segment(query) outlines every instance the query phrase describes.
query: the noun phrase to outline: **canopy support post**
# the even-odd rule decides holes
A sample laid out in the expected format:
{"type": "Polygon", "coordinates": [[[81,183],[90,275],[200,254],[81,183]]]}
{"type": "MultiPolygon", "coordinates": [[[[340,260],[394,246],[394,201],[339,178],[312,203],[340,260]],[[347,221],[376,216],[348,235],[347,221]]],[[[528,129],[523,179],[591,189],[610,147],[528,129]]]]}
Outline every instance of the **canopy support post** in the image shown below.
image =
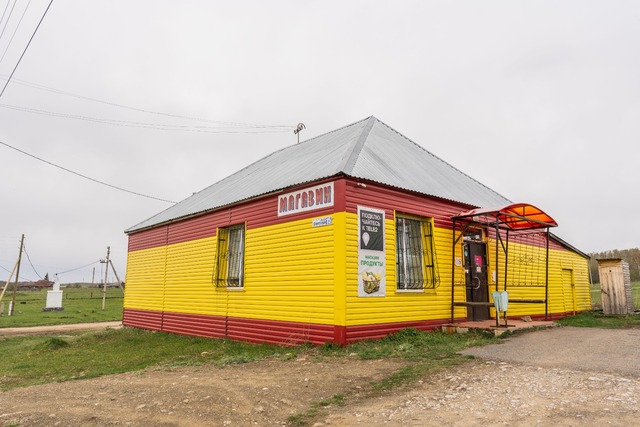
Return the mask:
{"type": "Polygon", "coordinates": [[[548,307],[549,305],[548,300],[548,296],[549,272],[549,226],[546,229],[546,253],[545,284],[545,321],[548,320],[548,307]]]}
{"type": "Polygon", "coordinates": [[[455,281],[455,250],[457,243],[458,239],[456,237],[456,221],[457,220],[453,219],[452,240],[452,249],[451,272],[451,323],[454,323],[454,303],[455,281]]]}

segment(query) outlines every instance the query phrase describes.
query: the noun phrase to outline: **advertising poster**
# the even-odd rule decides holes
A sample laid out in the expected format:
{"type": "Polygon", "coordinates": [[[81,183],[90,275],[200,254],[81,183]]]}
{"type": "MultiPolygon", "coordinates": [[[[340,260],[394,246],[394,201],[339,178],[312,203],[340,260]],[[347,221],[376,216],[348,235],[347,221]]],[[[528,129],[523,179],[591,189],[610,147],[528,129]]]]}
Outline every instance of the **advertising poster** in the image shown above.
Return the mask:
{"type": "Polygon", "coordinates": [[[385,212],[382,210],[358,206],[358,226],[359,234],[358,257],[358,297],[384,297],[386,293],[385,239],[385,212]]]}

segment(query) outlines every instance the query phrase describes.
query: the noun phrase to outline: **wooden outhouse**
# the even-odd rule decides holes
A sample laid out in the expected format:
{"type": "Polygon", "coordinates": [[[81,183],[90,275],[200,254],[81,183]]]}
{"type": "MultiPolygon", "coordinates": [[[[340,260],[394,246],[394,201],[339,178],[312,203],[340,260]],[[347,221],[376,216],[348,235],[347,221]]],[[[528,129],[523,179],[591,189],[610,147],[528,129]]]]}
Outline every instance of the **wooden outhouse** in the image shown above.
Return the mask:
{"type": "Polygon", "coordinates": [[[513,262],[489,249],[507,233],[464,215],[476,209],[498,206],[497,212],[512,212],[535,222],[530,210],[520,212],[509,200],[440,159],[372,116],[353,124],[275,152],[127,230],[129,240],[123,325],[191,335],[288,344],[335,342],[341,344],[382,336],[404,328],[433,329],[453,320],[495,316],[490,290],[505,278],[521,284],[513,299],[539,301],[535,304],[514,304],[510,315],[555,318],[591,309],[587,256],[552,234],[539,232],[535,238],[517,236],[510,245],[513,262]],[[536,271],[539,286],[541,264],[545,264],[546,288],[541,296],[539,287],[526,287],[527,274],[514,276],[515,269],[536,271]],[[480,309],[459,303],[483,302],[480,309]],[[536,255],[544,248],[544,262],[536,255]],[[513,272],[502,275],[507,265],[513,272]]]}
{"type": "Polygon", "coordinates": [[[602,304],[604,314],[629,314],[634,312],[634,307],[629,266],[627,262],[621,259],[597,259],[600,280],[602,304]]]}

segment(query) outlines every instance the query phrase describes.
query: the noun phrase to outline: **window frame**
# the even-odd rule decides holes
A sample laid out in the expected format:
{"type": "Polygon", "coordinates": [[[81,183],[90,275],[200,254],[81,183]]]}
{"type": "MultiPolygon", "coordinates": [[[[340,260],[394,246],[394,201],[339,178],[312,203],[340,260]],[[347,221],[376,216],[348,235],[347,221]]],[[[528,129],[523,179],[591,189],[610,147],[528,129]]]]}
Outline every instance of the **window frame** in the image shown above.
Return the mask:
{"type": "Polygon", "coordinates": [[[246,230],[245,223],[217,228],[217,242],[215,270],[213,280],[216,286],[225,288],[228,290],[243,290],[245,285],[245,266],[246,244],[246,230]]]}
{"type": "Polygon", "coordinates": [[[396,260],[396,291],[402,293],[421,293],[438,287],[440,282],[433,231],[434,231],[433,218],[405,215],[397,213],[395,222],[396,244],[395,250],[396,260]],[[414,235],[419,232],[419,236],[414,235]]]}

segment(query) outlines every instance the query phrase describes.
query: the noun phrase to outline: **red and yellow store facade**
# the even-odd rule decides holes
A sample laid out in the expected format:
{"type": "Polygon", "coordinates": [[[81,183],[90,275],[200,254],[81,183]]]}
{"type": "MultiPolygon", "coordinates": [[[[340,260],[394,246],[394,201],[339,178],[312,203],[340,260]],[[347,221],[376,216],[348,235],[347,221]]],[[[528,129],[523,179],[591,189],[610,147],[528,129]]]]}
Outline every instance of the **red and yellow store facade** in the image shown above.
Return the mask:
{"type": "MultiPolygon", "coordinates": [[[[456,299],[464,299],[464,289],[451,288],[452,259],[463,255],[452,254],[452,216],[471,208],[465,205],[342,176],[328,180],[318,181],[202,214],[129,233],[129,240],[123,325],[182,334],[284,344],[335,342],[345,344],[363,339],[378,338],[407,327],[431,330],[451,321],[452,292],[460,292],[456,299]],[[432,271],[438,271],[430,285],[417,289],[402,289],[399,284],[397,223],[400,217],[429,224],[433,248],[432,271]],[[233,226],[243,227],[241,286],[221,286],[217,279],[223,264],[220,260],[221,231],[233,226]]],[[[550,314],[555,318],[590,309],[589,279],[586,259],[568,248],[555,244],[550,251],[550,314]],[[571,264],[572,284],[578,293],[570,310],[554,299],[554,281],[559,280],[571,264]]],[[[455,307],[455,320],[466,321],[468,311],[463,307],[455,307]]],[[[517,309],[519,315],[538,315],[539,307],[517,309]]]]}

